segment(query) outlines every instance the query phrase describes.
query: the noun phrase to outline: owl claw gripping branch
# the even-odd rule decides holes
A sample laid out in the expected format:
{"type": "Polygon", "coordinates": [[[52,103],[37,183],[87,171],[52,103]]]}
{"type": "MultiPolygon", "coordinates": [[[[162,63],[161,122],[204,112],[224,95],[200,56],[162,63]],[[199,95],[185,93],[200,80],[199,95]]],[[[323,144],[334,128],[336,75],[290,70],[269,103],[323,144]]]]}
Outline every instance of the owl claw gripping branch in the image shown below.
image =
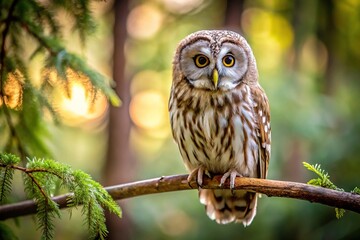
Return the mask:
{"type": "Polygon", "coordinates": [[[258,81],[258,73],[254,56],[250,47],[244,38],[235,32],[215,30],[209,31],[194,32],[180,42],[176,51],[173,64],[173,79],[169,104],[170,119],[173,137],[179,148],[184,164],[190,172],[188,182],[196,177],[197,184],[201,187],[204,174],[211,176],[222,174],[221,185],[225,183],[226,179],[230,178],[230,189],[199,189],[200,202],[205,205],[207,216],[219,223],[224,224],[232,222],[241,222],[245,227],[251,223],[256,213],[257,199],[257,193],[234,189],[236,176],[244,176],[258,178],[266,178],[270,156],[271,132],[269,103],[266,95],[258,81]]]}

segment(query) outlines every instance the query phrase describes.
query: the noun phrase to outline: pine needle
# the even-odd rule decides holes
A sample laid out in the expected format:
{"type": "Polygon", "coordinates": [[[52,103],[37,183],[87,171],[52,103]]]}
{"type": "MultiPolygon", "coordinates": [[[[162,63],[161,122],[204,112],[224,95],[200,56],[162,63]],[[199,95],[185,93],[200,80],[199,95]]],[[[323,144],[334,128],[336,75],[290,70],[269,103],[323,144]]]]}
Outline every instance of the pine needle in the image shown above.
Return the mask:
{"type": "Polygon", "coordinates": [[[68,165],[60,163],[50,159],[39,159],[37,158],[29,159],[26,168],[18,166],[19,158],[9,154],[0,154],[0,174],[2,182],[0,190],[4,198],[8,195],[11,188],[12,177],[9,172],[13,173],[16,169],[24,174],[23,178],[25,187],[25,191],[29,199],[34,199],[37,205],[37,219],[38,227],[42,232],[42,239],[53,239],[55,230],[54,223],[54,218],[60,218],[61,214],[57,205],[51,198],[57,188],[59,180],[61,186],[74,193],[68,200],[68,206],[71,207],[82,205],[82,212],[91,238],[96,238],[105,239],[108,232],[105,223],[105,215],[104,210],[105,208],[121,218],[121,209],[104,188],[97,182],[92,179],[91,176],[80,170],[72,170],[68,165]]]}

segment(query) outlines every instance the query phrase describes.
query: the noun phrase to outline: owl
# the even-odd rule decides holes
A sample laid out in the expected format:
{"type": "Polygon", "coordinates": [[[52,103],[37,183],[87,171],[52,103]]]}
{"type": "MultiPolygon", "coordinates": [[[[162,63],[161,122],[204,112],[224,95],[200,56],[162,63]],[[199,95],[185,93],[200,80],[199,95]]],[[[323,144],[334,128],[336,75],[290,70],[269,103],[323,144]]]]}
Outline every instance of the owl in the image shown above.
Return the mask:
{"type": "Polygon", "coordinates": [[[251,223],[256,213],[257,201],[257,193],[248,191],[233,189],[236,177],[266,178],[267,174],[271,148],[270,110],[267,96],[258,81],[258,72],[253,52],[245,39],[235,32],[222,30],[202,30],[189,35],[179,43],[173,61],[173,78],[169,103],[170,120],[173,137],[179,148],[184,164],[190,173],[188,182],[195,178],[199,186],[199,194],[200,202],[205,205],[207,215],[218,223],[225,224],[232,222],[241,222],[245,227],[251,223]],[[222,186],[228,178],[230,182],[230,189],[201,189],[204,174],[210,177],[217,175],[222,175],[220,183],[222,186]]]}

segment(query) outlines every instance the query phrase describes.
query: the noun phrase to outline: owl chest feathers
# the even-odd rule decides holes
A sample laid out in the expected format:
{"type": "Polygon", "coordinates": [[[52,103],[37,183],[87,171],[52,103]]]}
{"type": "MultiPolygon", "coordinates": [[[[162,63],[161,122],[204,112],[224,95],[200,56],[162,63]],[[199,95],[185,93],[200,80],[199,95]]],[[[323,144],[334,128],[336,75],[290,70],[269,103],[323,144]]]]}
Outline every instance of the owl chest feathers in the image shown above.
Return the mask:
{"type": "Polygon", "coordinates": [[[179,146],[182,157],[187,168],[191,170],[201,165],[212,174],[221,174],[233,169],[246,176],[257,177],[256,166],[258,162],[259,147],[255,129],[254,103],[251,96],[249,86],[242,84],[234,90],[220,93],[212,92],[197,92],[188,97],[185,93],[177,92],[178,96],[171,99],[172,103],[171,105],[175,110],[171,116],[171,121],[174,137],[179,146]]]}

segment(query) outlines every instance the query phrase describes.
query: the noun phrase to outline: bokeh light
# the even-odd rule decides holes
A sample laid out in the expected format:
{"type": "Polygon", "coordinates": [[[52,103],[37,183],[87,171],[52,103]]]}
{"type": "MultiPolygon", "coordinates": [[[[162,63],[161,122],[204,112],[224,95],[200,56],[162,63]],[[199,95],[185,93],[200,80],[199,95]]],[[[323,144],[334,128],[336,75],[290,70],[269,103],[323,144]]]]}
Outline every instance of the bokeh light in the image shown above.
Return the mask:
{"type": "Polygon", "coordinates": [[[90,105],[86,95],[86,90],[84,86],[77,82],[75,82],[71,84],[70,94],[70,98],[64,97],[62,102],[61,103],[61,108],[63,112],[64,112],[82,117],[86,116],[89,111],[90,105]]]}
{"type": "Polygon", "coordinates": [[[324,43],[319,40],[313,36],[309,36],[305,41],[302,47],[301,55],[300,56],[301,60],[301,64],[306,72],[314,73],[319,74],[324,74],[325,72],[328,60],[328,52],[324,43]]]}
{"type": "Polygon", "coordinates": [[[4,96],[0,96],[0,108],[2,105],[5,101],[5,105],[9,108],[14,109],[20,108],[22,104],[23,92],[23,77],[20,72],[16,71],[12,73],[9,73],[5,82],[4,87],[4,91],[3,89],[4,96]]]}
{"type": "Polygon", "coordinates": [[[156,34],[159,30],[162,24],[163,16],[162,12],[157,9],[154,5],[145,3],[132,9],[128,17],[127,24],[127,30],[129,35],[134,38],[139,39],[146,39],[150,38],[156,34]]]}
{"type": "Polygon", "coordinates": [[[152,90],[143,91],[138,93],[134,95],[130,104],[130,115],[132,119],[136,126],[146,129],[152,129],[161,127],[165,123],[166,119],[167,101],[160,92],[152,90]]]}
{"type": "Polygon", "coordinates": [[[163,0],[163,2],[166,8],[171,12],[180,14],[184,14],[189,12],[195,9],[201,5],[203,1],[204,0],[163,0]]]}
{"type": "Polygon", "coordinates": [[[95,122],[104,118],[108,107],[108,103],[106,97],[101,92],[94,89],[90,84],[88,78],[81,74],[77,73],[72,70],[67,70],[67,75],[68,81],[64,82],[60,79],[58,77],[55,71],[51,71],[48,73],[51,79],[50,82],[56,86],[55,89],[54,105],[56,108],[55,110],[59,113],[64,122],[68,125],[77,126],[82,125],[83,127],[90,126],[95,122]]]}
{"type": "Polygon", "coordinates": [[[249,40],[256,57],[257,56],[262,56],[257,58],[257,61],[259,68],[266,71],[275,70],[281,62],[284,54],[291,46],[293,42],[293,32],[290,23],[284,17],[279,14],[272,12],[256,8],[249,8],[243,12],[241,24],[246,35],[250,36],[249,40]]]}
{"type": "Polygon", "coordinates": [[[162,231],[167,235],[173,237],[180,236],[185,234],[190,231],[195,227],[196,227],[196,223],[194,221],[188,214],[183,211],[179,209],[173,209],[171,210],[166,212],[158,222],[161,231],[162,231]]]}

